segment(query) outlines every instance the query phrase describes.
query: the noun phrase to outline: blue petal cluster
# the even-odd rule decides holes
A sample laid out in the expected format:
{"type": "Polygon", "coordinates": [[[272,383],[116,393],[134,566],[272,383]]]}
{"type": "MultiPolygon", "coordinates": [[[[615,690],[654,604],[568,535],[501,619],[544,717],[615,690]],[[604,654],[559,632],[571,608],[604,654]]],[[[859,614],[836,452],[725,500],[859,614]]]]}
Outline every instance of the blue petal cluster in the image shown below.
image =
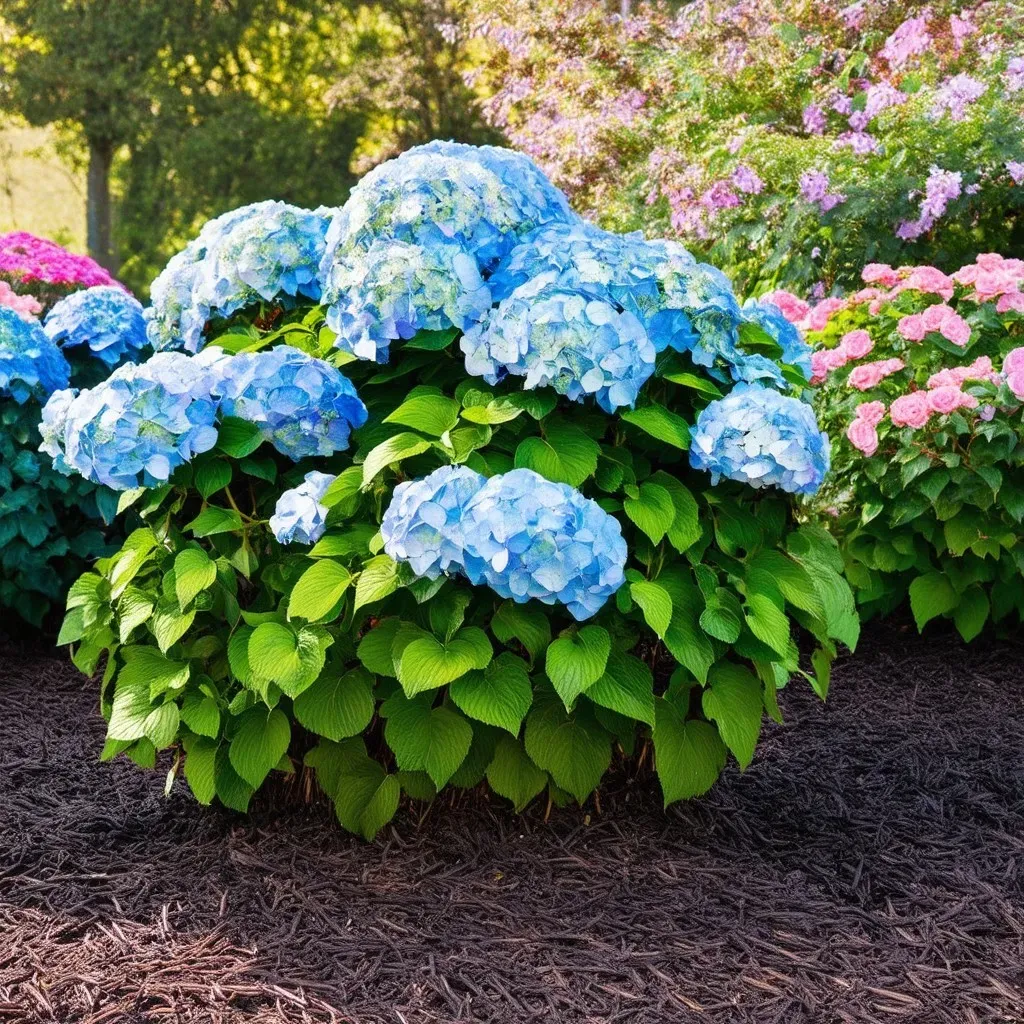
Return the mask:
{"type": "Polygon", "coordinates": [[[327,490],[336,479],[335,475],[312,471],[305,475],[303,483],[282,493],[276,504],[274,514],[270,517],[269,525],[276,539],[283,544],[296,542],[309,545],[318,541],[325,531],[328,508],[320,503],[327,490]]]}
{"type": "MultiPolygon", "coordinates": [[[[748,299],[742,307],[741,314],[744,322],[756,324],[774,340],[781,350],[783,362],[799,369],[808,382],[812,376],[811,359],[811,348],[804,340],[796,326],[788,321],[777,305],[764,299],[748,299]]],[[[777,364],[761,357],[774,371],[771,377],[782,389],[788,386],[781,374],[777,364]]],[[[741,373],[735,374],[736,379],[750,381],[756,378],[741,373]]],[[[758,377],[769,376],[765,373],[758,373],[758,377]]]]}
{"type": "Polygon", "coordinates": [[[122,288],[114,286],[95,286],[72,293],[57,302],[46,317],[44,323],[45,332],[52,341],[66,349],[84,345],[110,368],[134,356],[147,345],[146,325],[141,303],[122,288]]]}
{"type": "Polygon", "coordinates": [[[386,551],[392,558],[408,562],[417,574],[435,579],[442,572],[460,572],[475,584],[485,583],[503,597],[522,603],[534,598],[548,604],[563,603],[578,621],[594,616],[623,582],[627,550],[618,521],[572,487],[550,481],[529,469],[518,469],[486,479],[464,467],[443,467],[424,479],[399,485],[381,525],[386,551]]]}
{"type": "Polygon", "coordinates": [[[211,396],[213,379],[212,360],[178,353],[159,353],[144,363],[121,365],[104,383],[76,395],[71,391],[56,392],[43,409],[41,449],[51,455],[57,468],[66,473],[76,472],[89,480],[120,490],[165,483],[176,468],[217,443],[216,402],[211,396]]]}
{"type": "Polygon", "coordinates": [[[592,395],[607,413],[635,403],[640,388],[654,371],[656,352],[643,325],[632,312],[622,311],[606,299],[592,298],[584,291],[569,291],[557,285],[547,285],[543,276],[520,285],[495,310],[484,323],[469,330],[460,341],[468,374],[482,377],[493,386],[507,375],[523,376],[525,389],[550,386],[573,400],[580,401],[592,395]]]}
{"type": "Polygon", "coordinates": [[[326,318],[329,327],[339,336],[335,346],[363,359],[387,362],[391,340],[410,340],[419,330],[438,331],[455,328],[463,332],[481,319],[491,307],[491,293],[481,277],[477,262],[454,242],[438,242],[429,246],[391,239],[377,239],[364,250],[354,251],[332,262],[325,279],[325,300],[330,302],[326,318]]]}
{"type": "Polygon", "coordinates": [[[423,479],[403,482],[396,487],[390,504],[383,518],[381,529],[385,552],[394,560],[408,562],[417,576],[435,579],[442,573],[461,570],[464,562],[463,510],[487,479],[466,466],[442,466],[423,479]]]}
{"type": "Polygon", "coordinates": [[[322,208],[313,212],[278,201],[264,201],[234,210],[207,223],[196,239],[172,259],[151,287],[152,307],[147,313],[149,336],[154,348],[182,347],[195,353],[203,346],[203,330],[211,317],[228,317],[238,310],[256,302],[300,296],[317,301],[322,293],[318,273],[324,252],[326,232],[334,211],[322,208]]]}
{"type": "Polygon", "coordinates": [[[36,320],[26,321],[9,307],[0,307],[0,396],[11,397],[20,405],[33,397],[42,400],[55,391],[69,386],[70,367],[55,343],[49,338],[36,320]]]}
{"type": "Polygon", "coordinates": [[[216,375],[213,393],[219,399],[222,415],[238,417],[259,425],[265,438],[281,453],[295,460],[314,455],[325,456],[348,447],[350,431],[364,425],[368,413],[353,384],[332,365],[290,346],[279,346],[267,350],[220,357],[214,364],[216,375]]]}
{"type": "Polygon", "coordinates": [[[700,414],[691,440],[690,463],[694,469],[710,472],[713,485],[723,476],[756,487],[774,486],[791,493],[814,494],[819,488],[830,466],[830,447],[827,435],[820,430],[813,411],[807,403],[757,384],[740,383],[724,398],[711,402],[700,414]]]}

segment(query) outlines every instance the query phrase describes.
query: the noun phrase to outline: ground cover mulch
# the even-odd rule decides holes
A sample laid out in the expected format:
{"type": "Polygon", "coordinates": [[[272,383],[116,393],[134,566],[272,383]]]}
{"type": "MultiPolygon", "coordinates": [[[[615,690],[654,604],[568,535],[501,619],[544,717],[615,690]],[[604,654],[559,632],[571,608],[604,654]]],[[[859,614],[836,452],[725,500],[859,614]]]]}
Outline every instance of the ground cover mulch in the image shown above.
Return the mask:
{"type": "Polygon", "coordinates": [[[730,770],[707,799],[662,813],[653,780],[620,773],[604,791],[601,809],[514,813],[475,794],[405,810],[372,846],[342,834],[326,808],[272,801],[247,818],[197,806],[179,784],[165,800],[162,774],[96,761],[102,734],[93,688],[57,657],[0,651],[0,1022],[346,1022],[350,1024],[700,1022],[1024,1022],[1024,644],[981,640],[968,648],[939,631],[921,639],[894,627],[875,628],[834,673],[832,696],[824,706],[796,683],[782,695],[786,726],[772,727],[747,773],[730,770]]]}

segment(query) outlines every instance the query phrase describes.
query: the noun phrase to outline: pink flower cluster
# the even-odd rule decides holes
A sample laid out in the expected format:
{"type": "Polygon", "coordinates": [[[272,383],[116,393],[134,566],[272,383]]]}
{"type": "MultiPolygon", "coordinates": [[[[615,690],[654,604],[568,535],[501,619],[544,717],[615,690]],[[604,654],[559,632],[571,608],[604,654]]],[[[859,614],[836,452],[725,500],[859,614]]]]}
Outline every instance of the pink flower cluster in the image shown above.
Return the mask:
{"type": "Polygon", "coordinates": [[[921,312],[902,317],[897,325],[897,331],[905,340],[920,342],[929,332],[937,332],[954,344],[963,347],[967,345],[971,335],[970,326],[953,308],[943,302],[930,306],[921,312]]]}
{"type": "Polygon", "coordinates": [[[968,380],[987,380],[997,383],[1001,380],[1000,375],[994,372],[991,360],[988,356],[980,356],[971,365],[944,368],[931,376],[928,381],[928,388],[933,389],[951,386],[959,388],[968,380]]]}
{"type": "Polygon", "coordinates": [[[1024,347],[1019,347],[1014,349],[1005,356],[1002,367],[1002,372],[1008,386],[1017,398],[1024,400],[1024,347]]]}
{"type": "Polygon", "coordinates": [[[896,236],[904,240],[914,240],[930,230],[945,213],[950,202],[960,197],[963,191],[963,176],[961,172],[948,171],[933,165],[926,182],[925,194],[920,206],[917,220],[901,222],[896,231],[896,236]]]}
{"type": "Polygon", "coordinates": [[[25,232],[12,232],[0,235],[0,274],[12,275],[25,282],[37,281],[49,284],[90,286],[105,285],[119,285],[107,271],[89,257],[70,253],[60,245],[25,232]]]}
{"type": "Polygon", "coordinates": [[[979,303],[997,300],[997,312],[1001,314],[1013,310],[1024,314],[1024,293],[1019,289],[1024,280],[1024,261],[1017,259],[1008,259],[996,253],[980,254],[975,263],[965,266],[952,276],[959,283],[974,289],[967,297],[972,301],[979,303]]]}
{"type": "Polygon", "coordinates": [[[887,60],[891,68],[900,69],[913,58],[928,51],[932,43],[932,38],[927,29],[928,17],[927,12],[919,17],[906,20],[888,37],[880,52],[880,56],[887,60]]]}
{"type": "Polygon", "coordinates": [[[35,297],[29,294],[18,294],[11,287],[8,282],[0,280],[0,305],[14,310],[23,320],[30,320],[36,317],[42,312],[43,306],[35,297]]]}
{"type": "Polygon", "coordinates": [[[852,370],[847,380],[849,385],[860,391],[866,391],[877,386],[885,378],[904,369],[905,365],[902,359],[896,358],[889,358],[859,365],[852,370]]]}
{"type": "Polygon", "coordinates": [[[874,344],[867,330],[857,329],[846,333],[840,340],[840,344],[833,349],[820,349],[812,354],[812,384],[821,383],[829,372],[845,366],[848,362],[862,358],[872,351],[874,344]]]}
{"type": "Polygon", "coordinates": [[[877,432],[877,426],[885,415],[885,404],[879,401],[858,404],[856,415],[847,430],[847,437],[856,448],[869,457],[873,455],[878,448],[879,440],[877,432]]]}

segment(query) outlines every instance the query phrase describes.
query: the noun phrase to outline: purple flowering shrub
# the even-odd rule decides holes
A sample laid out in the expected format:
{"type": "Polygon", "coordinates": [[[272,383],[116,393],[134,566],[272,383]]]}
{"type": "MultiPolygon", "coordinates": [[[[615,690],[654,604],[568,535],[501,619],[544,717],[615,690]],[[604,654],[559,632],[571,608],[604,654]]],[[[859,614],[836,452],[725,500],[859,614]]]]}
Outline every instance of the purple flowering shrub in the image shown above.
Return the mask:
{"type": "Polygon", "coordinates": [[[584,213],[618,229],[638,227],[673,235],[738,278],[748,292],[781,285],[805,295],[855,285],[864,262],[907,264],[933,262],[951,271],[986,250],[1015,251],[1024,201],[1024,43],[1024,8],[1010,0],[942,0],[917,9],[877,0],[833,4],[822,0],[702,0],[682,5],[635,4],[630,18],[609,17],[607,4],[594,0],[568,5],[549,0],[487,0],[472,29],[489,43],[487,114],[515,145],[535,157],[584,213]]]}
{"type": "MultiPolygon", "coordinates": [[[[44,442],[61,469],[120,488],[120,508],[140,522],[121,550],[77,581],[61,635],[84,672],[104,667],[105,758],[122,753],[147,766],[166,748],[197,799],[243,810],[272,773],[311,769],[346,828],[372,838],[405,799],[430,800],[444,787],[488,786],[519,809],[542,794],[557,803],[588,800],[609,768],[650,745],[666,803],[706,792],[729,757],[750,764],[765,714],[780,720],[779,691],[798,676],[824,698],[838,644],[855,645],[859,625],[835,540],[823,529],[798,523],[793,500],[822,486],[830,452],[807,398],[811,350],[775,304],[738,301],[728,278],[674,242],[616,235],[582,222],[529,158],[506,150],[433,144],[378,166],[326,226],[318,279],[297,292],[275,268],[258,302],[222,316],[195,281],[248,281],[252,246],[216,242],[233,214],[212,223],[162,275],[148,323],[187,352],[163,352],[80,394],[59,393],[48,403],[44,442]]],[[[292,267],[296,246],[260,245],[260,267],[292,267]]]]}
{"type": "Polygon", "coordinates": [[[863,269],[864,288],[843,300],[827,300],[813,308],[790,297],[781,301],[817,346],[812,358],[818,417],[833,439],[833,472],[813,502],[820,519],[838,538],[863,617],[887,613],[908,599],[919,629],[934,618],[950,618],[966,641],[975,638],[989,620],[1016,629],[1024,618],[1024,420],[1024,261],[985,253],[948,276],[930,265],[898,268],[875,264],[863,269]]]}

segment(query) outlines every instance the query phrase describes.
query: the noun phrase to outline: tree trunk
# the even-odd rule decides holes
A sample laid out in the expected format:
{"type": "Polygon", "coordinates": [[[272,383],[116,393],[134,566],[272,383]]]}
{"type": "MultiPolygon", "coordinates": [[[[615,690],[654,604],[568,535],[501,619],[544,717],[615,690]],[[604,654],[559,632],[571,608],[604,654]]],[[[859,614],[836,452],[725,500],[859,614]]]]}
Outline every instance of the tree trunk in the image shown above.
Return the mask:
{"type": "Polygon", "coordinates": [[[117,272],[117,261],[112,248],[112,208],[110,190],[110,175],[114,149],[113,143],[108,140],[89,140],[89,160],[87,176],[87,245],[89,253],[98,263],[112,273],[117,272]]]}

